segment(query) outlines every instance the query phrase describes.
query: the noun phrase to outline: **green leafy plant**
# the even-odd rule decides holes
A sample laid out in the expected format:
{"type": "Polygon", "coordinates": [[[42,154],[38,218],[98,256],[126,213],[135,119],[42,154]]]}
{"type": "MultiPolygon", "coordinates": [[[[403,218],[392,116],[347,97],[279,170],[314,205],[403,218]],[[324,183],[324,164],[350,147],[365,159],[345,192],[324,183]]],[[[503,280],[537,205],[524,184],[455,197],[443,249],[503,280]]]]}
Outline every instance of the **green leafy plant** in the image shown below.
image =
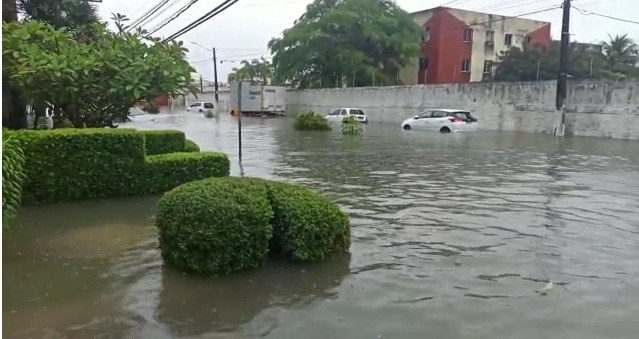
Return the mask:
{"type": "Polygon", "coordinates": [[[184,132],[176,130],[145,130],[139,132],[144,134],[145,142],[146,154],[151,155],[164,154],[184,151],[186,146],[186,140],[184,132]]]}
{"type": "Polygon", "coordinates": [[[422,30],[413,20],[408,12],[402,10],[393,0],[315,0],[306,7],[306,12],[296,20],[293,26],[283,31],[281,36],[270,41],[268,46],[273,56],[272,63],[275,69],[275,79],[280,82],[289,83],[300,88],[331,88],[344,86],[365,86],[398,84],[398,73],[401,68],[416,60],[420,52],[420,38],[422,30]]]}
{"type": "Polygon", "coordinates": [[[13,137],[3,133],[2,144],[2,223],[5,228],[10,227],[16,216],[21,203],[22,187],[24,179],[24,169],[25,159],[23,151],[18,140],[13,137]]]}
{"type": "Polygon", "coordinates": [[[181,42],[162,43],[159,38],[150,37],[144,30],[125,31],[123,23],[129,19],[120,15],[114,15],[116,31],[108,30],[105,24],[94,24],[85,28],[92,33],[91,38],[78,40],[77,32],[56,28],[38,21],[29,21],[21,23],[3,23],[2,45],[3,74],[8,74],[10,82],[20,88],[31,102],[31,106],[39,108],[35,115],[42,115],[46,109],[52,113],[56,125],[66,118],[76,127],[95,127],[114,126],[115,121],[126,121],[131,107],[138,102],[151,102],[159,95],[174,96],[188,91],[193,70],[185,58],[186,51],[181,42]]]}
{"type": "Polygon", "coordinates": [[[343,135],[360,135],[364,132],[360,124],[354,117],[350,116],[351,117],[347,117],[342,120],[341,131],[343,135]]]}
{"type": "Polygon", "coordinates": [[[270,223],[273,213],[268,201],[266,187],[257,185],[233,185],[226,180],[204,180],[185,184],[166,193],[160,200],[157,212],[156,223],[159,230],[159,240],[162,257],[165,263],[186,272],[223,275],[236,271],[257,267],[263,263],[267,256],[272,230],[270,223]]]}
{"type": "Polygon", "coordinates": [[[205,274],[222,275],[260,265],[266,259],[266,253],[279,254],[296,261],[315,262],[349,250],[350,244],[350,226],[348,218],[333,202],[319,194],[300,186],[252,178],[239,178],[227,177],[208,179],[187,183],[166,193],[160,201],[156,223],[160,232],[160,246],[163,258],[166,263],[184,271],[205,274]]]}
{"type": "MultiPolygon", "coordinates": [[[[26,161],[24,169],[26,177],[23,187],[23,197],[26,203],[50,203],[63,201],[160,193],[186,182],[216,176],[224,176],[229,174],[230,163],[226,155],[218,153],[173,153],[146,157],[145,142],[147,132],[142,132],[131,129],[60,129],[44,131],[24,130],[4,133],[16,138],[23,148],[26,161]]],[[[185,151],[183,142],[180,151],[185,151]]]]}
{"type": "Polygon", "coordinates": [[[197,143],[189,139],[186,139],[185,142],[185,152],[200,152],[200,148],[197,143]]]}
{"type": "Polygon", "coordinates": [[[332,130],[327,120],[323,117],[311,111],[303,113],[296,116],[293,125],[294,129],[302,131],[325,131],[332,130]]]}

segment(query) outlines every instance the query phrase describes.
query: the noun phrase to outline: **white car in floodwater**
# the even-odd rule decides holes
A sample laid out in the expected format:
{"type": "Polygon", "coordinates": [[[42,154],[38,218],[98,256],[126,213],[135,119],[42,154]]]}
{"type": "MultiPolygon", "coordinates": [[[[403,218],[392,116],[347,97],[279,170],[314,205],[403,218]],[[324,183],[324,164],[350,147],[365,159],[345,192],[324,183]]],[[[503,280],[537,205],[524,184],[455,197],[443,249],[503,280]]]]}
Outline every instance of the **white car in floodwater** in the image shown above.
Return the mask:
{"type": "Polygon", "coordinates": [[[354,117],[358,122],[363,123],[367,123],[368,121],[367,117],[365,113],[362,109],[356,108],[339,108],[325,116],[325,119],[331,122],[341,123],[343,119],[350,117],[354,117]]]}
{"type": "Polygon", "coordinates": [[[477,128],[477,120],[468,110],[452,109],[433,109],[422,112],[411,118],[404,120],[401,125],[403,130],[416,130],[437,131],[441,133],[462,132],[475,131],[477,128]]]}

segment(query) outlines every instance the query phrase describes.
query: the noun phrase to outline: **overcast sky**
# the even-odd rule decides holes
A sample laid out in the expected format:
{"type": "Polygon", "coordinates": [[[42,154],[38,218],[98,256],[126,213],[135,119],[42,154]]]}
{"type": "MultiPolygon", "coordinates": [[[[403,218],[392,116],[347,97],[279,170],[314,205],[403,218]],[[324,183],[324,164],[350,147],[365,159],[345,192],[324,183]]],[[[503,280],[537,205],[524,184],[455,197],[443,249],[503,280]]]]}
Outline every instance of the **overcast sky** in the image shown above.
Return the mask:
{"type": "MultiPolygon", "coordinates": [[[[291,26],[312,0],[240,0],[234,6],[181,37],[189,46],[189,59],[198,72],[211,81],[213,72],[210,52],[200,47],[187,43],[192,41],[208,47],[216,47],[218,58],[222,63],[218,65],[219,81],[226,81],[226,76],[233,67],[238,67],[240,60],[258,58],[263,55],[268,58],[269,52],[266,45],[271,38],[280,34],[282,30],[291,26]]],[[[639,25],[610,19],[593,14],[585,15],[573,10],[571,22],[571,31],[574,39],[583,42],[598,42],[607,38],[608,32],[612,35],[627,33],[639,42],[639,25]]],[[[562,0],[456,0],[450,7],[507,15],[517,15],[558,5],[562,0]]],[[[629,20],[638,21],[635,14],[639,12],[639,0],[573,0],[573,6],[586,11],[629,20]]],[[[98,5],[103,19],[110,19],[111,13],[118,12],[134,19],[156,4],[160,0],[105,0],[98,5]]],[[[224,0],[200,0],[175,20],[164,27],[156,35],[167,36],[177,31],[221,3],[224,0]]],[[[444,4],[452,0],[395,0],[401,7],[410,12],[422,10],[444,4]]],[[[168,0],[165,11],[142,27],[149,29],[170,16],[191,0],[168,0]]],[[[532,19],[550,21],[552,25],[552,36],[558,39],[561,22],[561,9],[548,12],[526,16],[532,19]]]]}

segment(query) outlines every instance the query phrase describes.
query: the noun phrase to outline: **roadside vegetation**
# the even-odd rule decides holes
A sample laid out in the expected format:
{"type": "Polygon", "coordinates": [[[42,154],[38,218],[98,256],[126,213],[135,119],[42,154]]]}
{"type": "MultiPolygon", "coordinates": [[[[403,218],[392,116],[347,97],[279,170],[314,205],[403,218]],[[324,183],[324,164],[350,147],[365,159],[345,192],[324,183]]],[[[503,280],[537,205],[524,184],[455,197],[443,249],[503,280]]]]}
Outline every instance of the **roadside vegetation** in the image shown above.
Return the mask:
{"type": "Polygon", "coordinates": [[[156,222],[159,232],[161,253],[165,263],[182,271],[205,275],[226,275],[233,272],[259,267],[271,256],[276,255],[300,262],[317,262],[348,251],[350,244],[350,227],[348,217],[331,201],[315,192],[299,186],[253,178],[228,177],[208,179],[187,183],[168,192],[160,200],[156,222]]]}
{"type": "Polygon", "coordinates": [[[344,118],[342,121],[341,127],[341,131],[343,135],[360,135],[363,133],[363,129],[359,122],[353,117],[351,115],[350,117],[344,118]]]}
{"type": "Polygon", "coordinates": [[[294,121],[293,126],[295,130],[304,131],[327,131],[332,130],[327,120],[322,116],[312,111],[309,111],[296,115],[294,121]]]}

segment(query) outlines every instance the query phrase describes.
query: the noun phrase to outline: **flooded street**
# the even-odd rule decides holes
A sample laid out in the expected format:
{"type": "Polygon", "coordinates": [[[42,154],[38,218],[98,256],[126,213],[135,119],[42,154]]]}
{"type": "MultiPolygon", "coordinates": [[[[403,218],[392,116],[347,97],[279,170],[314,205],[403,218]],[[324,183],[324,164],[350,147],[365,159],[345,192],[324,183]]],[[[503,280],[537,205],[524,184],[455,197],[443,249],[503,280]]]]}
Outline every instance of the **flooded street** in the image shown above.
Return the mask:
{"type": "Polygon", "coordinates": [[[156,121],[134,122],[129,126],[147,129],[181,129],[204,150],[226,151],[232,160],[232,173],[298,182],[316,188],[337,201],[350,216],[353,226],[351,255],[309,267],[275,262],[257,270],[221,279],[192,278],[162,267],[152,218],[158,197],[96,201],[24,208],[20,214],[21,227],[3,232],[3,335],[9,338],[267,338],[290,339],[359,338],[524,339],[553,338],[571,339],[634,338],[639,330],[639,143],[630,141],[578,138],[556,139],[549,135],[484,132],[461,134],[402,132],[398,126],[369,124],[362,138],[345,137],[337,130],[325,134],[292,131],[290,119],[243,118],[243,153],[241,165],[237,153],[237,121],[226,115],[211,120],[194,113],[186,115],[159,115],[156,121]]]}

